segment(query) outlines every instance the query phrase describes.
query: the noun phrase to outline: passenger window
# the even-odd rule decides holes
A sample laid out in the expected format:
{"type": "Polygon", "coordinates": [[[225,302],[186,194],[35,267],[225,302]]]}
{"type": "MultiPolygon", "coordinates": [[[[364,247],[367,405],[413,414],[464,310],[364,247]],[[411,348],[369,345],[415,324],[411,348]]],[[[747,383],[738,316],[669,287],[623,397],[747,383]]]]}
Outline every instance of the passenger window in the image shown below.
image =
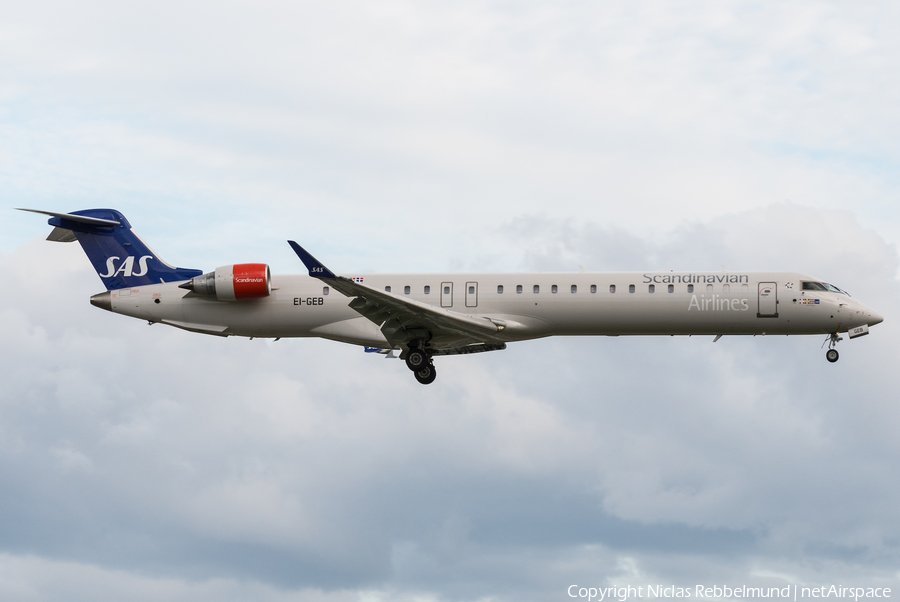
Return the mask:
{"type": "Polygon", "coordinates": [[[504,289],[503,285],[498,285],[497,288],[497,293],[499,294],[503,294],[504,289]]]}
{"type": "Polygon", "coordinates": [[[730,292],[730,286],[729,284],[725,284],[724,286],[723,284],[723,292],[728,293],[726,292],[730,292]]]}
{"type": "Polygon", "coordinates": [[[554,285],[551,286],[551,293],[553,294],[557,294],[558,290],[558,286],[554,284],[554,285]]]}
{"type": "Polygon", "coordinates": [[[520,295],[523,291],[523,286],[521,285],[517,285],[516,289],[516,293],[520,295]]]}
{"type": "Polygon", "coordinates": [[[689,293],[693,293],[694,291],[694,286],[693,284],[689,284],[687,288],[687,292],[689,293]]]}
{"type": "Polygon", "coordinates": [[[409,287],[408,285],[404,287],[404,294],[410,294],[411,290],[410,285],[409,287]]]}
{"type": "Polygon", "coordinates": [[[385,292],[390,293],[391,293],[391,286],[389,285],[387,286],[385,286],[385,292]]]}
{"type": "Polygon", "coordinates": [[[634,284],[630,284],[629,287],[629,293],[634,293],[635,291],[635,286],[634,284]]]}
{"type": "Polygon", "coordinates": [[[426,285],[425,287],[424,285],[424,294],[430,294],[430,286],[426,285]]]}
{"type": "Polygon", "coordinates": [[[534,294],[538,294],[540,290],[540,289],[539,285],[534,285],[533,288],[533,292],[534,294]]]}
{"type": "Polygon", "coordinates": [[[591,285],[590,286],[590,291],[593,295],[594,294],[597,292],[597,285],[593,284],[591,285]]]}
{"type": "Polygon", "coordinates": [[[648,287],[648,292],[650,293],[654,293],[655,291],[655,286],[654,284],[650,284],[648,287]]]}
{"type": "Polygon", "coordinates": [[[742,284],[742,291],[743,293],[747,293],[748,291],[748,284],[744,283],[746,284],[742,284]]]}
{"type": "Polygon", "coordinates": [[[616,285],[612,284],[611,286],[610,284],[609,291],[611,293],[615,293],[616,291],[616,285]]]}
{"type": "Polygon", "coordinates": [[[450,294],[450,288],[449,286],[445,286],[443,290],[443,292],[445,295],[450,294]]]}
{"type": "Polygon", "coordinates": [[[670,293],[674,293],[674,286],[673,284],[669,284],[668,287],[668,292],[670,293]]]}
{"type": "Polygon", "coordinates": [[[713,286],[712,284],[708,284],[707,287],[707,293],[712,293],[713,291],[713,286]]]}
{"type": "Polygon", "coordinates": [[[577,293],[577,285],[573,285],[575,284],[571,285],[571,293],[577,293]]]}
{"type": "Polygon", "coordinates": [[[324,287],[323,288],[323,295],[328,295],[329,293],[329,288],[330,287],[326,286],[324,287]]]}
{"type": "Polygon", "coordinates": [[[475,294],[475,287],[473,286],[469,286],[468,289],[468,294],[475,294]]]}

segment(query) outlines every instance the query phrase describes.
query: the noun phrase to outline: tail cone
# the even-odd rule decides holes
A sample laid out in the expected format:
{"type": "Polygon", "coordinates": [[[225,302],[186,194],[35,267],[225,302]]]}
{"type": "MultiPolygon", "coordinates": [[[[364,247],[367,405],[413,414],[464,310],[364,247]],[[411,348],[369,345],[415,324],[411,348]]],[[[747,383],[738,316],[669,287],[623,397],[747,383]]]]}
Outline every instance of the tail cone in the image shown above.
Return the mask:
{"type": "Polygon", "coordinates": [[[91,304],[95,306],[108,311],[112,311],[111,304],[111,295],[109,291],[93,295],[90,299],[91,304]]]}

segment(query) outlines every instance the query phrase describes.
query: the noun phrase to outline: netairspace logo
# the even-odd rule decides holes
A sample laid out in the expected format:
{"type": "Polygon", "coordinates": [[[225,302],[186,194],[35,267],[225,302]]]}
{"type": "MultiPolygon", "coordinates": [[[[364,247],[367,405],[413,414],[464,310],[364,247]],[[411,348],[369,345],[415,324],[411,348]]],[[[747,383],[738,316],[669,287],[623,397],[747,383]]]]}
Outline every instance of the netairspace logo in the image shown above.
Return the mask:
{"type": "Polygon", "coordinates": [[[842,598],[857,601],[862,598],[891,598],[891,588],[845,587],[838,585],[811,587],[786,586],[782,588],[738,586],[737,587],[696,585],[693,589],[684,587],[656,585],[641,586],[585,587],[574,584],[567,588],[568,597],[600,602],[605,600],[623,602],[633,598],[696,598],[719,599],[778,598],[796,601],[800,598],[842,598]]]}

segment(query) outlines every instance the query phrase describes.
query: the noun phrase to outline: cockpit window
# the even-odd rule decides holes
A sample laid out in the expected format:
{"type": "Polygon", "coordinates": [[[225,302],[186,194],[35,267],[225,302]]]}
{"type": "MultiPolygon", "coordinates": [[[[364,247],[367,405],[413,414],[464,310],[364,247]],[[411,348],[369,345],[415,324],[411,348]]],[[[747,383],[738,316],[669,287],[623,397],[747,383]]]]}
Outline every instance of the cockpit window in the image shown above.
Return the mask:
{"type": "Polygon", "coordinates": [[[821,291],[825,291],[834,292],[850,296],[847,292],[833,285],[826,283],[804,281],[802,284],[802,290],[821,291]]]}

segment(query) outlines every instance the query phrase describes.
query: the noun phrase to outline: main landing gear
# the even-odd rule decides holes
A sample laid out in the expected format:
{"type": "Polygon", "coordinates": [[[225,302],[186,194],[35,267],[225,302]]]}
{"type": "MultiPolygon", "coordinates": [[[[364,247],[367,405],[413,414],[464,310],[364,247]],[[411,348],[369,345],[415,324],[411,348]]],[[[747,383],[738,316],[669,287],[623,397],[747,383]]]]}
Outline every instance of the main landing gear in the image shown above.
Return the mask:
{"type": "Polygon", "coordinates": [[[436,378],[436,371],[433,363],[430,362],[420,370],[414,372],[414,376],[419,383],[424,385],[431,384],[436,378]]]}
{"type": "Polygon", "coordinates": [[[839,354],[835,347],[837,343],[844,339],[837,333],[831,333],[823,344],[823,346],[827,343],[829,348],[826,353],[826,360],[832,363],[837,362],[839,358],[839,354]]]}
{"type": "Polygon", "coordinates": [[[415,377],[418,382],[425,385],[430,384],[436,379],[436,371],[431,358],[422,348],[412,348],[407,352],[405,360],[408,368],[413,372],[415,377]]]}

